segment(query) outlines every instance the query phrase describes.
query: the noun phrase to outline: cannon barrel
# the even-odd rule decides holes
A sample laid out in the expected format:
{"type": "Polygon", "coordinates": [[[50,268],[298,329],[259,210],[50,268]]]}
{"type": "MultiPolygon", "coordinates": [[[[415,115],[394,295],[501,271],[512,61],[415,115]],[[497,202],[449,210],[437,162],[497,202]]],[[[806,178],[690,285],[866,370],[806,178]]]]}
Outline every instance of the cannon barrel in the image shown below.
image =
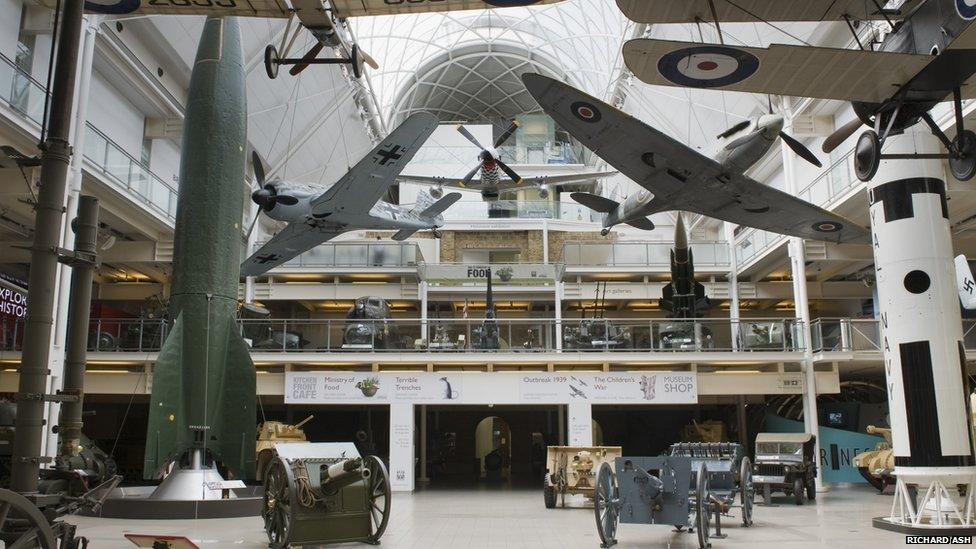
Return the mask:
{"type": "Polygon", "coordinates": [[[330,493],[334,493],[347,486],[370,477],[370,469],[363,467],[363,461],[360,457],[341,461],[330,465],[322,474],[321,486],[322,490],[330,493]]]}
{"type": "Polygon", "coordinates": [[[648,497],[650,501],[656,501],[661,498],[663,491],[663,481],[656,476],[652,475],[640,467],[636,467],[628,460],[625,464],[625,470],[632,469],[636,474],[636,481],[640,486],[641,492],[648,497]]]}
{"type": "Polygon", "coordinates": [[[313,415],[309,415],[308,417],[304,419],[300,422],[294,425],[295,430],[300,428],[310,421],[316,417],[313,415]]]}

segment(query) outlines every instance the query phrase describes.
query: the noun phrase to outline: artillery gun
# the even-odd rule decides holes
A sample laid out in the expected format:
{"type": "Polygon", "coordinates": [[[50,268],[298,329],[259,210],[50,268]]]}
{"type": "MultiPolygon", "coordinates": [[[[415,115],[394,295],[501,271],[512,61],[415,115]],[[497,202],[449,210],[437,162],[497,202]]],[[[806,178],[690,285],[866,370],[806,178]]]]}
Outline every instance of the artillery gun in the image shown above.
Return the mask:
{"type": "Polygon", "coordinates": [[[353,443],[307,443],[303,444],[282,444],[275,449],[277,453],[266,471],[264,482],[265,490],[262,513],[271,548],[278,549],[294,546],[313,545],[346,542],[360,542],[378,544],[388,524],[391,505],[391,490],[387,471],[381,460],[375,456],[361,457],[353,443]]]}
{"type": "Polygon", "coordinates": [[[314,414],[294,425],[276,421],[266,421],[258,425],[257,432],[256,457],[257,457],[256,480],[264,480],[264,472],[272,460],[275,454],[276,445],[281,444],[307,443],[308,441],[302,427],[314,418],[314,414]]]}
{"type": "Polygon", "coordinates": [[[882,435],[886,441],[876,443],[875,449],[857,454],[853,459],[853,464],[865,480],[880,492],[884,491],[888,486],[895,484],[894,469],[894,459],[892,447],[891,429],[869,425],[865,431],[869,434],[882,435]]]}
{"type": "Polygon", "coordinates": [[[596,474],[602,463],[614,460],[622,455],[622,448],[618,446],[548,446],[547,451],[547,469],[544,482],[544,500],[546,508],[552,508],[556,506],[557,495],[561,496],[561,503],[565,508],[565,495],[570,494],[580,494],[589,499],[593,498],[596,474]]]}

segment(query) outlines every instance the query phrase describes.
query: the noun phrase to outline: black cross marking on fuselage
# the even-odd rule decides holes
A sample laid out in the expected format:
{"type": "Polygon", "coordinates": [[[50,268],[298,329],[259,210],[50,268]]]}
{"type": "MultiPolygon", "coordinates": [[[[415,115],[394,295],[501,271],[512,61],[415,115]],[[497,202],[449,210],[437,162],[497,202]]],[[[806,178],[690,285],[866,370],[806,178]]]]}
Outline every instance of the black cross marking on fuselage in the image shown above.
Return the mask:
{"type": "Polygon", "coordinates": [[[403,154],[398,152],[402,149],[399,145],[393,145],[390,149],[386,150],[380,150],[377,154],[383,159],[379,160],[379,165],[386,165],[392,161],[398,160],[402,158],[403,154]]]}
{"type": "Polygon", "coordinates": [[[281,256],[274,254],[264,254],[266,255],[256,257],[255,260],[262,264],[269,263],[281,259],[281,256]]]}

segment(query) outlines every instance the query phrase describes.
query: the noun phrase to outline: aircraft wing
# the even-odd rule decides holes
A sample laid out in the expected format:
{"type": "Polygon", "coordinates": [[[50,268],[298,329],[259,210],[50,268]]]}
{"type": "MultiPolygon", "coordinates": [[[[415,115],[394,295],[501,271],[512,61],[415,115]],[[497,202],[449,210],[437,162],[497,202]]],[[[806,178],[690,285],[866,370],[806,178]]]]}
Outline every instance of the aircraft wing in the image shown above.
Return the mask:
{"type": "Polygon", "coordinates": [[[335,212],[368,214],[385,193],[390,186],[395,184],[398,175],[436,128],[438,124],[437,118],[428,113],[417,113],[409,117],[375,148],[358,162],[347,174],[311,203],[313,213],[319,215],[335,212]]]}
{"type": "Polygon", "coordinates": [[[558,81],[535,74],[527,74],[522,77],[526,87],[547,114],[585,146],[635,182],[655,194],[651,203],[656,211],[683,210],[773,232],[806,238],[840,242],[869,242],[869,232],[850,221],[774,188],[761,184],[741,174],[729,172],[719,164],[672,138],[617,109],[558,81]]]}
{"type": "Polygon", "coordinates": [[[712,89],[850,101],[882,103],[894,95],[933,60],[934,56],[845,49],[774,44],[766,48],[731,46],[650,39],[635,39],[625,43],[623,53],[626,66],[643,82],[656,85],[712,89]]]}
{"type": "Polygon", "coordinates": [[[241,264],[241,276],[258,276],[274,268],[313,248],[338,236],[341,232],[320,229],[302,222],[295,222],[288,225],[241,264]]]}
{"type": "Polygon", "coordinates": [[[376,0],[331,0],[332,9],[339,18],[433,12],[443,12],[480,9],[486,9],[509,6],[554,4],[564,0],[510,1],[506,2],[475,0],[436,0],[422,1],[410,0],[406,1],[376,0]]]}
{"type": "MultiPolygon", "coordinates": [[[[884,20],[884,15],[879,12],[874,2],[862,0],[737,0],[733,2],[726,0],[714,0],[714,16],[710,6],[713,2],[709,0],[617,0],[617,5],[627,18],[639,23],[711,23],[716,17],[720,23],[761,22],[841,21],[846,14],[855,20],[884,20]]],[[[890,19],[901,19],[923,0],[907,0],[899,9],[888,13],[890,19]]],[[[879,0],[878,4],[884,6],[888,1],[879,0]]]]}
{"type": "MultiPolygon", "coordinates": [[[[84,6],[85,12],[89,13],[113,15],[212,15],[275,18],[287,18],[293,13],[285,0],[226,0],[190,2],[186,0],[87,0],[84,6]]],[[[39,0],[43,6],[55,9],[57,4],[56,0],[39,0]]],[[[322,0],[312,0],[319,3],[320,9],[326,9],[321,4],[322,0]]]]}
{"type": "MultiPolygon", "coordinates": [[[[508,178],[503,178],[491,188],[501,191],[515,190],[536,187],[544,185],[554,186],[592,183],[601,178],[616,175],[617,171],[604,171],[600,172],[591,172],[576,174],[549,176],[525,177],[519,184],[508,178]]],[[[450,178],[434,176],[414,176],[408,175],[397,177],[400,182],[470,190],[479,190],[483,187],[481,181],[478,177],[465,185],[460,178],[450,178]]]]}

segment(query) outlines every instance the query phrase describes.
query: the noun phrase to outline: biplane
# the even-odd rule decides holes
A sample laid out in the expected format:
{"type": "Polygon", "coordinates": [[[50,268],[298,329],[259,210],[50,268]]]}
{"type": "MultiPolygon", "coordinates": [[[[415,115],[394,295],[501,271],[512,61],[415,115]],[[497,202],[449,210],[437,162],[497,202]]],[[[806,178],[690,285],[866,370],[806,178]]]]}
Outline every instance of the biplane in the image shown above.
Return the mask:
{"type": "Polygon", "coordinates": [[[650,39],[629,40],[622,49],[626,65],[640,80],[650,84],[850,101],[857,118],[836,130],[822,145],[828,154],[864,125],[871,127],[858,137],[854,155],[855,173],[864,182],[876,175],[881,159],[947,158],[953,176],[964,181],[976,176],[976,133],[964,128],[962,100],[976,98],[976,88],[970,84],[976,70],[976,0],[906,0],[900,3],[872,0],[617,0],[618,7],[632,20],[650,24],[683,23],[714,24],[720,41],[716,44],[650,39]],[[845,21],[858,49],[846,49],[801,45],[773,44],[768,47],[746,47],[724,44],[722,23],[747,23],[805,22],[845,21]],[[881,149],[886,139],[923,120],[947,150],[938,154],[884,154],[881,149]],[[951,140],[930,115],[931,109],[944,100],[953,101],[956,133],[951,140]],[[866,41],[857,30],[864,22],[878,22],[886,31],[879,40],[866,41]]]}

